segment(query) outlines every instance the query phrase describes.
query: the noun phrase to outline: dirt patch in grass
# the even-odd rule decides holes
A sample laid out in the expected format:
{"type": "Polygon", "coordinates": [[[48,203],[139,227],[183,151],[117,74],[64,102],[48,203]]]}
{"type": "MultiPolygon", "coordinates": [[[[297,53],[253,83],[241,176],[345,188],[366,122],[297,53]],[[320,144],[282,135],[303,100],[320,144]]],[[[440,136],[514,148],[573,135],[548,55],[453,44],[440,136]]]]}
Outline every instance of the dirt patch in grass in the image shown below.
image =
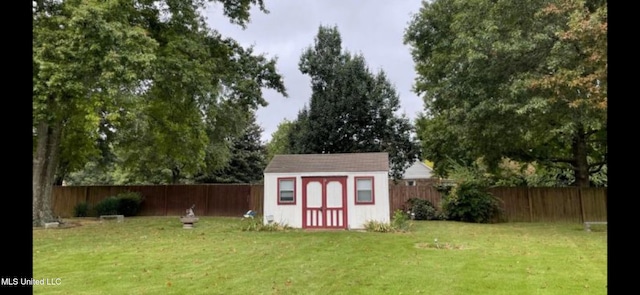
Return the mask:
{"type": "Polygon", "coordinates": [[[96,218],[76,218],[72,219],[65,219],[63,220],[65,228],[66,227],[74,227],[87,225],[98,224],[101,222],[96,218]]]}
{"type": "Polygon", "coordinates": [[[467,249],[461,245],[455,245],[448,243],[416,243],[415,246],[416,248],[423,249],[445,250],[460,250],[467,249]]]}

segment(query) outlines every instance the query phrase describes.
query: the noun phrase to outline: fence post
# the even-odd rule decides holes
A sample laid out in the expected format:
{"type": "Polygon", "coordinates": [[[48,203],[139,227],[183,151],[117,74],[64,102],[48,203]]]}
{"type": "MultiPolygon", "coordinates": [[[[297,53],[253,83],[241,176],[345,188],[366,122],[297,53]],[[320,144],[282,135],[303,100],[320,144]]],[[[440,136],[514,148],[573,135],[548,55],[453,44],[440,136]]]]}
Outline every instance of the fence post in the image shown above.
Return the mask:
{"type": "Polygon", "coordinates": [[[605,205],[605,212],[607,215],[607,221],[608,219],[608,191],[605,187],[604,189],[604,193],[605,205]]]}
{"type": "Polygon", "coordinates": [[[533,222],[533,215],[532,202],[530,194],[530,189],[531,188],[527,187],[525,192],[526,192],[527,197],[529,205],[529,210],[530,222],[533,222]]]}
{"type": "Polygon", "coordinates": [[[168,200],[167,187],[169,186],[165,185],[164,186],[164,216],[167,216],[168,212],[166,211],[168,210],[167,207],[167,198],[168,200]]]}
{"type": "Polygon", "coordinates": [[[586,221],[586,220],[584,208],[584,205],[581,191],[583,190],[579,187],[577,188],[578,192],[578,196],[580,204],[581,218],[583,223],[584,222],[586,221]]]}
{"type": "Polygon", "coordinates": [[[248,184],[248,188],[249,188],[248,192],[247,201],[249,209],[254,211],[256,212],[258,211],[255,204],[254,199],[254,192],[255,184],[251,183],[253,184],[248,184]]]}
{"type": "Polygon", "coordinates": [[[202,215],[207,215],[207,214],[209,211],[209,191],[210,185],[206,185],[205,194],[205,210],[202,215]]]}

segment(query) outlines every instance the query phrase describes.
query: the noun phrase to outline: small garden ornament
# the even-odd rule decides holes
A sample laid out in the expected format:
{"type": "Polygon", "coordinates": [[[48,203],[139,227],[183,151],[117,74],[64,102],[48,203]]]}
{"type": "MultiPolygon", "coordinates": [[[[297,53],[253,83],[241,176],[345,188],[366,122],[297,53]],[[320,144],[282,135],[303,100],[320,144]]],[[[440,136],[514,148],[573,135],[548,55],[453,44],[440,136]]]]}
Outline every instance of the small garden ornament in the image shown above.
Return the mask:
{"type": "Polygon", "coordinates": [[[195,206],[193,203],[192,207],[187,209],[186,211],[186,215],[181,217],[180,218],[180,219],[183,224],[183,228],[188,229],[192,229],[194,225],[199,219],[195,215],[193,210],[195,206]]]}

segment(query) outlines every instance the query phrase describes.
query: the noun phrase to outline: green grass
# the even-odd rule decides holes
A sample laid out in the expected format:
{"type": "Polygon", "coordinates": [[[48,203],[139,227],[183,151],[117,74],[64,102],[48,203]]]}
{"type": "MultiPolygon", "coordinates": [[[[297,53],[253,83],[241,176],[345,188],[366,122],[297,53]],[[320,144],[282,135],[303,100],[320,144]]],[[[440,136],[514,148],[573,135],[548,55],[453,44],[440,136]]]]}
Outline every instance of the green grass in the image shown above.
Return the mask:
{"type": "Polygon", "coordinates": [[[201,217],[194,229],[183,229],[178,217],[129,217],[122,223],[115,222],[93,223],[71,228],[33,230],[33,278],[60,278],[61,285],[33,286],[34,294],[507,294],[607,294],[607,231],[585,232],[580,224],[509,223],[505,224],[473,224],[439,221],[413,222],[412,231],[405,233],[382,233],[347,231],[323,231],[307,232],[299,230],[271,232],[241,232],[239,218],[201,217]]]}

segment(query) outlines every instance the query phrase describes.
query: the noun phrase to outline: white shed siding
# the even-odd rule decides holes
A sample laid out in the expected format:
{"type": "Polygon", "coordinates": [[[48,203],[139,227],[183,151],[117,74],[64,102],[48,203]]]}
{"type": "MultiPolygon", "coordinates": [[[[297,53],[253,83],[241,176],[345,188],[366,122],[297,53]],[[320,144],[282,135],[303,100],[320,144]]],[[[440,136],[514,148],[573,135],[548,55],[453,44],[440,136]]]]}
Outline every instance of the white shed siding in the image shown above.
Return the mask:
{"type": "Polygon", "coordinates": [[[363,229],[366,222],[370,220],[374,220],[380,222],[389,222],[390,211],[389,196],[389,189],[388,172],[355,172],[350,174],[347,180],[348,223],[350,229],[363,229]],[[374,176],[374,204],[355,204],[355,177],[359,177],[362,176],[374,176]]]}
{"type": "Polygon", "coordinates": [[[264,189],[263,220],[266,225],[268,216],[272,216],[274,222],[285,224],[297,228],[302,228],[302,217],[301,213],[302,209],[302,185],[300,175],[296,174],[264,174],[264,189]],[[296,177],[295,190],[295,205],[278,205],[278,178],[282,177],[296,177]]]}
{"type": "Polygon", "coordinates": [[[272,215],[274,222],[283,223],[296,228],[302,228],[302,200],[303,194],[302,177],[312,177],[347,176],[346,185],[347,202],[345,205],[347,212],[347,218],[348,228],[353,229],[362,229],[368,220],[375,220],[381,222],[389,222],[389,198],[388,194],[389,190],[388,175],[387,171],[378,171],[374,172],[316,172],[294,173],[264,173],[264,205],[263,220],[266,224],[268,216],[272,215]],[[355,204],[355,177],[361,177],[363,176],[374,177],[374,204],[355,204]],[[296,181],[295,188],[295,194],[296,200],[295,205],[278,205],[278,178],[295,177],[296,181]]]}

